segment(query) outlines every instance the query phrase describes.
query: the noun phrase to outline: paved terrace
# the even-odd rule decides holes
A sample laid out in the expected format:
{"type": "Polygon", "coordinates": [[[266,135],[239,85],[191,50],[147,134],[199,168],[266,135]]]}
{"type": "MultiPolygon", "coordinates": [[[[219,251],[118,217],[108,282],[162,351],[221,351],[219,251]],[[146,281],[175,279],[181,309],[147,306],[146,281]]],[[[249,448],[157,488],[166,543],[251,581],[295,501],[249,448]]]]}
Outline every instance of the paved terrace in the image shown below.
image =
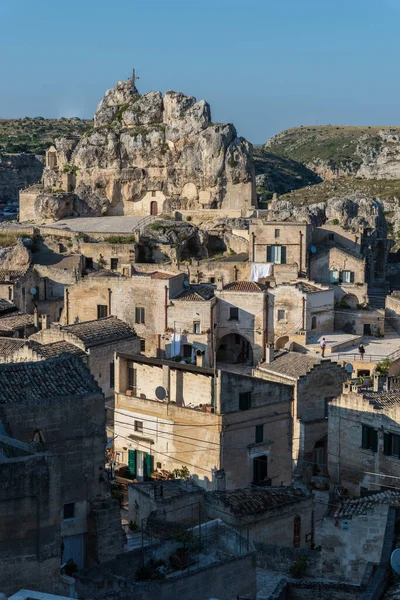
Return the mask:
{"type": "Polygon", "coordinates": [[[393,330],[389,328],[383,339],[372,336],[352,336],[348,334],[341,334],[336,332],[332,334],[324,334],[312,340],[312,343],[307,346],[311,352],[320,356],[320,351],[319,342],[324,336],[327,344],[325,358],[340,361],[360,361],[360,355],[358,351],[358,346],[361,340],[365,348],[364,362],[378,362],[389,356],[392,360],[400,357],[400,336],[393,330]],[[346,347],[330,354],[329,346],[348,341],[346,347]]]}
{"type": "Polygon", "coordinates": [[[61,220],[56,223],[51,225],[52,228],[68,229],[75,232],[90,233],[117,233],[126,234],[134,232],[153,221],[157,217],[141,216],[106,216],[102,217],[90,217],[68,218],[61,220]]]}

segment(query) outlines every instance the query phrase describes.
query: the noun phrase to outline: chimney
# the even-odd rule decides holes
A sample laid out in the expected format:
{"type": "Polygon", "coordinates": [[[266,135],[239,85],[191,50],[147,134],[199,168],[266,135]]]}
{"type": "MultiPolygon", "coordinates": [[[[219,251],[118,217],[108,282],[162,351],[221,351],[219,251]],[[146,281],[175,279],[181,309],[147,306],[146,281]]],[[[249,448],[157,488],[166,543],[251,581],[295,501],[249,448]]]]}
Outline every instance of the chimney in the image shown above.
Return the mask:
{"type": "Polygon", "coordinates": [[[373,388],[374,392],[381,392],[386,391],[387,387],[387,376],[383,375],[374,374],[373,381],[373,388]]]}
{"type": "Polygon", "coordinates": [[[268,343],[266,344],[265,355],[265,362],[268,364],[272,363],[274,359],[274,346],[272,343],[268,343]]]}
{"type": "Polygon", "coordinates": [[[223,278],[221,277],[220,276],[217,280],[217,291],[222,291],[223,289],[223,278]]]}
{"type": "Polygon", "coordinates": [[[201,350],[198,349],[196,352],[195,361],[196,359],[196,366],[203,367],[204,365],[204,360],[205,352],[201,350]]]}
{"type": "Polygon", "coordinates": [[[42,330],[47,329],[50,327],[50,319],[49,315],[45,314],[44,313],[41,317],[41,322],[42,330]]]}
{"type": "Polygon", "coordinates": [[[39,315],[38,310],[35,306],[34,313],[34,326],[37,331],[39,328],[39,315]]]}

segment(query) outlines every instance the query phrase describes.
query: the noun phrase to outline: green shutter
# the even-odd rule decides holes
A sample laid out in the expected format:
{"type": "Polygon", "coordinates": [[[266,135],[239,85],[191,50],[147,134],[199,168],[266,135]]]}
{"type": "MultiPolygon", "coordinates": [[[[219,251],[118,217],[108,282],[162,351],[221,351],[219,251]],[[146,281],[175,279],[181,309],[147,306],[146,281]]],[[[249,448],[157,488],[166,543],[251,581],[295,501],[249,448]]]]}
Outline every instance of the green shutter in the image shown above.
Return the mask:
{"type": "Polygon", "coordinates": [[[370,447],[373,452],[377,452],[378,444],[378,433],[376,429],[371,429],[370,446],[370,447]]]}
{"type": "Polygon", "coordinates": [[[272,258],[270,257],[272,257],[271,246],[267,246],[267,262],[272,262],[272,258]]]}
{"type": "Polygon", "coordinates": [[[350,272],[350,283],[354,283],[354,272],[350,272]]]}
{"type": "Polygon", "coordinates": [[[363,425],[362,426],[362,448],[364,449],[368,449],[369,447],[368,432],[369,428],[367,426],[363,425]]]}
{"type": "Polygon", "coordinates": [[[281,264],[286,264],[286,246],[281,246],[281,264]]]}
{"type": "Polygon", "coordinates": [[[136,478],[137,468],[137,451],[135,450],[129,450],[128,453],[128,466],[130,473],[131,477],[136,478]]]}
{"type": "Polygon", "coordinates": [[[154,470],[154,463],[153,456],[147,453],[146,452],[144,459],[144,479],[146,480],[150,479],[150,475],[154,470]]]}
{"type": "Polygon", "coordinates": [[[391,448],[392,442],[391,437],[392,437],[390,433],[388,432],[384,432],[384,454],[388,456],[392,455],[391,454],[391,448]]]}

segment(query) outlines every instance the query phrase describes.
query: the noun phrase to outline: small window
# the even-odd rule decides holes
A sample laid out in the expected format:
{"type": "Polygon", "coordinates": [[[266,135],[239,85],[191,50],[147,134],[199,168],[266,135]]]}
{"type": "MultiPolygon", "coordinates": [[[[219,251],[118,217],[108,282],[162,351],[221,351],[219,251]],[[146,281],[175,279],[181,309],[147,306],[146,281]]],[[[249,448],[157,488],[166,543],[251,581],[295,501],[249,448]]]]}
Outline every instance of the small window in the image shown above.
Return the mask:
{"type": "Polygon", "coordinates": [[[342,283],[354,283],[354,272],[350,271],[341,271],[340,275],[340,279],[344,282],[342,283]]]}
{"type": "Polygon", "coordinates": [[[64,504],[63,511],[63,519],[65,520],[74,519],[75,517],[75,502],[71,503],[64,504]]]}
{"type": "Polygon", "coordinates": [[[114,388],[115,382],[115,366],[114,362],[111,362],[110,365],[110,387],[113,388],[114,388]]]}
{"type": "Polygon", "coordinates": [[[135,310],[135,322],[138,324],[144,324],[145,322],[145,309],[142,307],[136,307],[135,310]]]}
{"type": "Polygon", "coordinates": [[[314,316],[313,315],[311,325],[311,329],[316,329],[317,327],[317,318],[318,317],[314,316]]]}
{"type": "Polygon", "coordinates": [[[193,324],[193,332],[196,334],[200,334],[201,332],[200,322],[199,321],[195,321],[193,324]]]}
{"type": "Polygon", "coordinates": [[[209,280],[210,283],[214,284],[215,282],[215,277],[210,277],[209,280]]]}
{"type": "Polygon", "coordinates": [[[378,434],[377,430],[371,427],[362,424],[362,448],[365,449],[372,450],[373,452],[377,452],[378,440],[378,434]]]}
{"type": "Polygon", "coordinates": [[[129,365],[128,368],[128,389],[132,391],[136,394],[136,369],[132,366],[134,365],[129,365]]]}
{"type": "Polygon", "coordinates": [[[337,270],[331,270],[329,271],[330,281],[331,283],[335,283],[339,281],[340,276],[340,272],[337,270]]]}
{"type": "Polygon", "coordinates": [[[111,258],[111,270],[117,270],[118,266],[118,258],[111,258]]]}
{"type": "Polygon", "coordinates": [[[162,467],[162,466],[161,462],[157,462],[156,465],[157,469],[161,469],[162,467]]]}
{"type": "Polygon", "coordinates": [[[243,393],[239,393],[239,410],[247,410],[251,408],[251,392],[241,392],[243,393]]]}
{"type": "Polygon", "coordinates": [[[140,340],[140,350],[141,352],[145,352],[146,348],[146,340],[142,338],[140,340]]]}
{"type": "Polygon", "coordinates": [[[141,421],[136,421],[135,419],[134,424],[134,428],[135,432],[143,432],[143,422],[141,421]]]}
{"type": "Polygon", "coordinates": [[[259,425],[256,425],[255,432],[255,441],[256,443],[260,443],[263,442],[264,437],[263,432],[263,424],[259,425]]]}
{"type": "Polygon", "coordinates": [[[283,309],[278,309],[278,321],[284,321],[285,319],[285,310],[283,309]]]}
{"type": "Polygon", "coordinates": [[[108,306],[106,305],[97,305],[97,317],[98,319],[107,317],[108,315],[108,306]]]}
{"type": "Polygon", "coordinates": [[[277,238],[281,237],[280,236],[280,229],[275,229],[275,233],[274,237],[277,238]]]}
{"type": "Polygon", "coordinates": [[[44,443],[45,441],[44,435],[43,434],[41,430],[35,430],[33,437],[33,442],[40,443],[44,443]]]}
{"type": "Polygon", "coordinates": [[[85,268],[88,270],[92,270],[93,268],[93,258],[91,257],[86,257],[85,260],[85,268]]]}
{"type": "Polygon", "coordinates": [[[187,358],[191,359],[192,355],[192,346],[188,344],[186,344],[182,346],[182,354],[183,358],[187,358]]]}
{"type": "Polygon", "coordinates": [[[280,264],[286,264],[286,246],[273,245],[271,246],[267,246],[267,262],[271,263],[280,264]]]}
{"type": "Polygon", "coordinates": [[[398,435],[386,432],[384,434],[384,454],[389,456],[393,456],[400,459],[400,436],[398,435]]]}
{"type": "Polygon", "coordinates": [[[334,241],[335,238],[334,233],[329,233],[328,236],[328,240],[330,241],[334,241]]]}
{"type": "Polygon", "coordinates": [[[239,309],[236,307],[230,307],[230,315],[229,320],[234,321],[238,321],[239,319],[239,309]]]}
{"type": "Polygon", "coordinates": [[[151,194],[152,197],[156,197],[156,191],[152,191],[151,194]]]}

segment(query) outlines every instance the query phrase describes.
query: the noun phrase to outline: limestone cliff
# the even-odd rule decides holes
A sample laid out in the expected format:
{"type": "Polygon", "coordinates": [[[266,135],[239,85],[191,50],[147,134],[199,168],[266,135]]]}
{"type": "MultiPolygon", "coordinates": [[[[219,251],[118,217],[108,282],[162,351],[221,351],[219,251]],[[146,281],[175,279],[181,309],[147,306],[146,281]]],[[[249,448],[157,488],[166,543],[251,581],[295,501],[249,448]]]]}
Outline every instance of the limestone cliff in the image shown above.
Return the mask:
{"type": "Polygon", "coordinates": [[[0,202],[7,202],[8,200],[17,201],[19,196],[19,190],[28,186],[40,180],[43,172],[44,164],[38,157],[26,154],[0,154],[0,202]]]}
{"type": "MultiPolygon", "coordinates": [[[[255,180],[251,145],[237,134],[233,124],[212,124],[210,108],[207,102],[177,92],[150,92],[140,96],[133,79],[116,84],[105,96],[97,108],[94,119],[94,129],[81,137],[56,139],[53,158],[50,151],[43,177],[44,191],[48,193],[60,190],[75,193],[76,200],[68,214],[109,215],[160,213],[177,209],[219,208],[248,210],[255,201],[255,180]]],[[[58,207],[58,214],[66,212],[58,207]]]]}
{"type": "Polygon", "coordinates": [[[266,142],[264,149],[302,163],[308,168],[314,171],[324,180],[331,180],[344,176],[360,177],[367,179],[400,179],[400,127],[395,127],[314,126],[294,128],[279,133],[266,142]]]}

